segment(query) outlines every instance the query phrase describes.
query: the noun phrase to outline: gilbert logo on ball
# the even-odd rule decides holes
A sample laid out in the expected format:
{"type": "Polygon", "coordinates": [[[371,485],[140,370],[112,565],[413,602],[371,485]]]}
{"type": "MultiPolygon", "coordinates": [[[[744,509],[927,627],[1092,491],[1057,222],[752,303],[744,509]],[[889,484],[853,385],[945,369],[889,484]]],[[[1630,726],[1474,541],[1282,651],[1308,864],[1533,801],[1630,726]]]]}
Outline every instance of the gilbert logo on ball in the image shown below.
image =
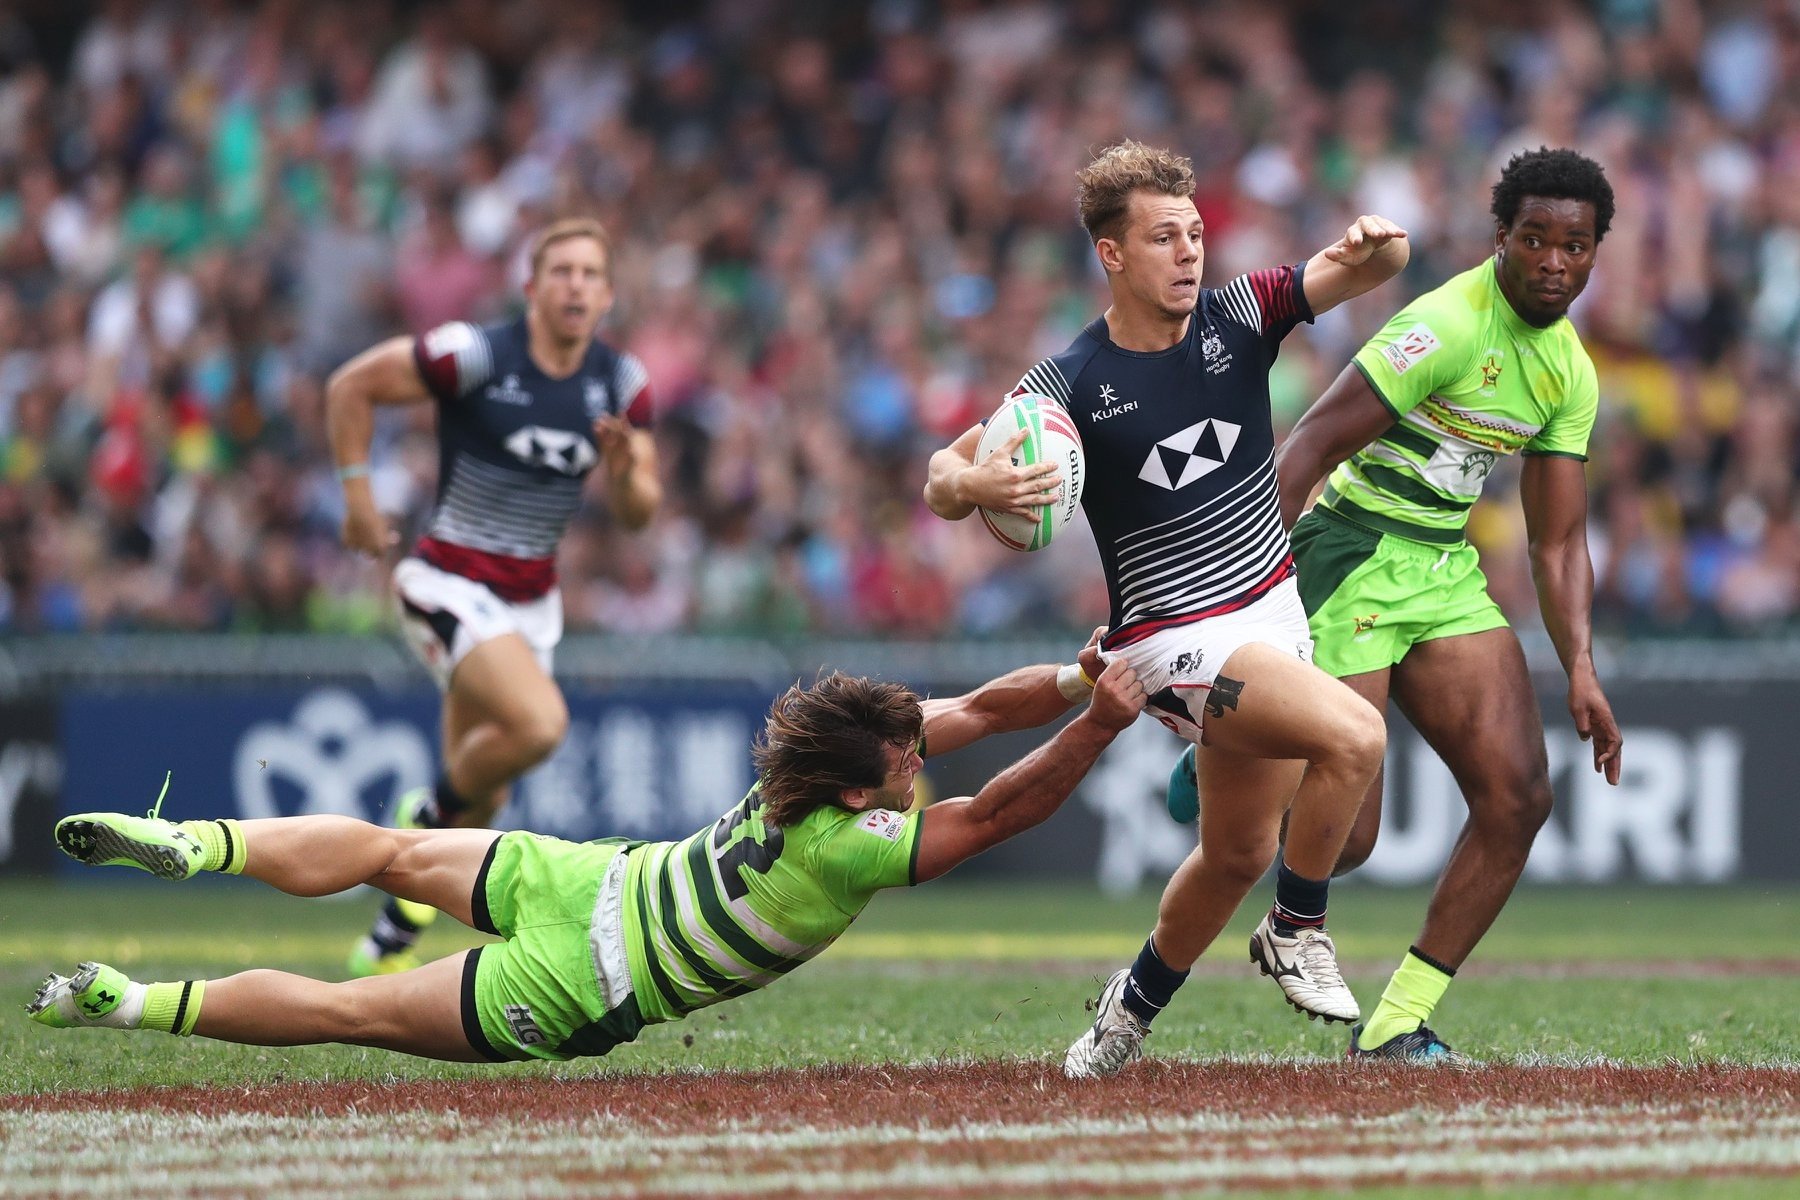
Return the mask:
{"type": "Polygon", "coordinates": [[[1029,466],[1048,461],[1056,463],[1061,482],[1059,494],[1053,503],[1035,508],[1033,517],[980,508],[983,524],[998,541],[1014,551],[1034,551],[1049,544],[1057,532],[1078,513],[1085,475],[1085,458],[1080,436],[1069,414],[1053,400],[1028,391],[1009,398],[989,421],[978,444],[977,462],[997,452],[1022,429],[1027,435],[1011,457],[1015,466],[1029,466]]]}

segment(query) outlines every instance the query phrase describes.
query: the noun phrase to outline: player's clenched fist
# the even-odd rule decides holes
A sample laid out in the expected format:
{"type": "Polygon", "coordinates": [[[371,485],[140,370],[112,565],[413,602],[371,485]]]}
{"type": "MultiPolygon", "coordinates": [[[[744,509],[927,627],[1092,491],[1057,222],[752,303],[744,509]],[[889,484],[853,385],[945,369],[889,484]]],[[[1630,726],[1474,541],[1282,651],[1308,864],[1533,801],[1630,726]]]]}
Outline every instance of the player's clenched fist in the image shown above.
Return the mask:
{"type": "Polygon", "coordinates": [[[1349,226],[1344,237],[1322,252],[1327,258],[1347,266],[1355,266],[1368,260],[1378,249],[1392,241],[1407,238],[1406,231],[1387,219],[1377,215],[1363,215],[1349,226]]]}

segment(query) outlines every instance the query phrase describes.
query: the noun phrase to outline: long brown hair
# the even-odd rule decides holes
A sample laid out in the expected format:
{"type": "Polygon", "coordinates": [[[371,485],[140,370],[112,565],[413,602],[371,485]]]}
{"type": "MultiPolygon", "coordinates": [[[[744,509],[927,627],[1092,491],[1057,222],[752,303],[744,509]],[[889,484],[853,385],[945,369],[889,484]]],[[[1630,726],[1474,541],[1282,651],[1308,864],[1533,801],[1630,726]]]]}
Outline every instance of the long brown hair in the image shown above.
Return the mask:
{"type": "Polygon", "coordinates": [[[887,746],[910,749],[919,738],[923,722],[919,696],[904,685],[833,672],[805,688],[796,683],[772,703],[765,727],[752,750],[768,821],[780,826],[792,825],[823,804],[839,804],[843,790],[879,786],[888,774],[887,746]]]}

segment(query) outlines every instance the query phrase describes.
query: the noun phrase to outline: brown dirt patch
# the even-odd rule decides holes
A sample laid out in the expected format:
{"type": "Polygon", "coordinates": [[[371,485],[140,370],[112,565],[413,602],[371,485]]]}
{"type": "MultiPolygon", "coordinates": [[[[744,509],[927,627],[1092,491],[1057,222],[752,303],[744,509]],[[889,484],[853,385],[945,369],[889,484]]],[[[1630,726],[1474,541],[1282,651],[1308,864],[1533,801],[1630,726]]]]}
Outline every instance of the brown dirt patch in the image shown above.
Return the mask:
{"type": "Polygon", "coordinates": [[[0,1111],[158,1110],[216,1115],[243,1113],[289,1116],[409,1113],[454,1110],[468,1117],[556,1120],[603,1114],[654,1132],[871,1126],[944,1127],[970,1121],[1009,1122],[1200,1112],[1242,1116],[1376,1116],[1418,1109],[1446,1111],[1477,1105],[1662,1107],[1680,1111],[1750,1102],[1769,1115],[1800,1112],[1800,1070],[1710,1065],[1653,1068],[1484,1066],[1464,1069],[1355,1064],[1246,1064],[1151,1060],[1109,1080],[1069,1082],[1052,1063],[996,1062],[937,1067],[834,1066],[759,1072],[619,1074],[573,1079],[513,1075],[473,1081],[302,1083],[223,1088],[189,1086],[0,1097],[0,1111]]]}

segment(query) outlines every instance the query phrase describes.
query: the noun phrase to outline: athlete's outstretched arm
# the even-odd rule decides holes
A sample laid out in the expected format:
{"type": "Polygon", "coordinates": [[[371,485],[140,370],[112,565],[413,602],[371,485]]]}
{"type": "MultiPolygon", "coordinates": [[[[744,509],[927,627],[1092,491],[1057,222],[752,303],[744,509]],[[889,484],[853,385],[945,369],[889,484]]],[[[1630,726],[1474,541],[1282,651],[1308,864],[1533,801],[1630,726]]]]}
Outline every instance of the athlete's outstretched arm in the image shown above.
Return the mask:
{"type": "Polygon", "coordinates": [[[1591,650],[1592,565],[1586,540],[1587,494],[1583,461],[1556,455],[1527,455],[1521,475],[1521,492],[1534,579],[1544,622],[1570,680],[1568,704],[1579,737],[1592,743],[1594,766],[1612,784],[1618,784],[1621,762],[1622,736],[1597,677],[1591,650]]]}
{"type": "Polygon", "coordinates": [[[1303,285],[1308,305],[1316,316],[1348,300],[1365,293],[1398,274],[1407,264],[1410,252],[1406,231],[1381,216],[1363,215],[1349,226],[1343,238],[1314,255],[1305,266],[1303,285]]]}
{"type": "Polygon", "coordinates": [[[325,416],[331,448],[345,489],[346,511],[342,534],[346,547],[374,557],[384,554],[398,538],[375,507],[366,467],[373,431],[373,407],[414,403],[429,399],[429,392],[413,358],[411,337],[397,336],[369,348],[333,372],[326,385],[325,416]]]}
{"type": "Polygon", "coordinates": [[[948,446],[931,457],[924,497],[929,509],[946,520],[963,520],[978,506],[1032,518],[1038,509],[1055,501],[1061,481],[1055,462],[1047,462],[1025,466],[1013,466],[1010,455],[1022,444],[1026,434],[1022,429],[1005,445],[977,465],[974,461],[984,426],[975,425],[948,446]]]}
{"type": "Polygon", "coordinates": [[[1120,731],[1132,723],[1145,704],[1144,687],[1122,657],[1111,663],[1099,678],[1089,708],[1063,728],[1051,740],[995,777],[973,798],[947,800],[929,807],[920,815],[919,846],[914,876],[916,883],[940,876],[966,859],[1044,821],[1058,809],[1120,731]]]}
{"type": "Polygon", "coordinates": [[[633,428],[622,415],[598,418],[594,423],[595,436],[600,446],[608,507],[621,524],[630,529],[640,529],[650,521],[660,503],[662,492],[655,442],[648,430],[633,428]]]}
{"type": "Polygon", "coordinates": [[[1282,521],[1290,531],[1316,486],[1339,463],[1371,442],[1396,422],[1394,416],[1359,369],[1353,364],[1346,366],[1321,397],[1306,412],[1275,453],[1282,521]]]}
{"type": "MultiPolygon", "coordinates": [[[[945,699],[930,699],[923,702],[925,753],[933,757],[959,749],[987,736],[1041,726],[1064,714],[1094,686],[1084,681],[1071,684],[1062,673],[1074,669],[1050,664],[1018,668],[965,694],[945,699]]],[[[1104,669],[1098,643],[1104,629],[1097,629],[1078,657],[1078,665],[1087,680],[1097,680],[1104,669]]]]}

